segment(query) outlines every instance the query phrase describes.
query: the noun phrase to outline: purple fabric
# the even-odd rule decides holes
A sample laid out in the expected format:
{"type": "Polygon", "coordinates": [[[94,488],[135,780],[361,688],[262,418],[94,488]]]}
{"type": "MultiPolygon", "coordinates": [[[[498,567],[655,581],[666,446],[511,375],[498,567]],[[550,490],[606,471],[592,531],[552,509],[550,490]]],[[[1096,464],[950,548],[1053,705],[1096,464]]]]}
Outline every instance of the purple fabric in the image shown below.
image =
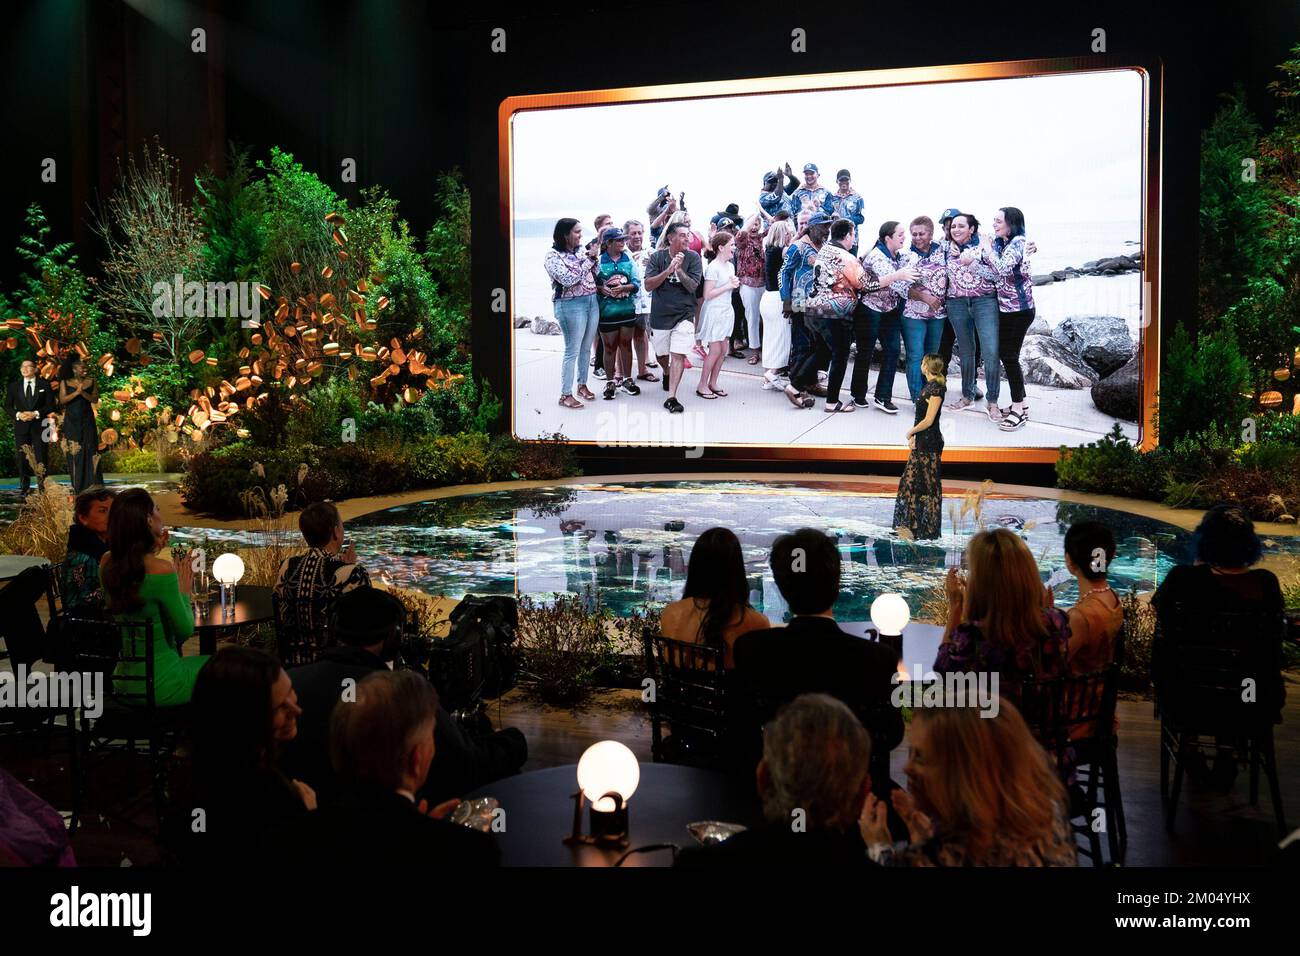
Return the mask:
{"type": "Polygon", "coordinates": [[[56,810],[7,772],[0,768],[0,859],[30,866],[77,866],[62,817],[56,810]]]}

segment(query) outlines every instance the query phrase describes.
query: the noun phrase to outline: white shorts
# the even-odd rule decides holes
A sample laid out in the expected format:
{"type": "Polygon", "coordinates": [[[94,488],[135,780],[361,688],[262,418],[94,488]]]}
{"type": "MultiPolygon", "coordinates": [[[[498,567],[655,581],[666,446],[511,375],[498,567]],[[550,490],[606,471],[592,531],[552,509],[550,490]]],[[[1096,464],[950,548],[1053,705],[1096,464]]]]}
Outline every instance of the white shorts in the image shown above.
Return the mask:
{"type": "Polygon", "coordinates": [[[663,356],[673,354],[688,354],[695,345],[695,325],[693,321],[683,320],[670,330],[651,329],[652,343],[656,356],[663,356]]]}

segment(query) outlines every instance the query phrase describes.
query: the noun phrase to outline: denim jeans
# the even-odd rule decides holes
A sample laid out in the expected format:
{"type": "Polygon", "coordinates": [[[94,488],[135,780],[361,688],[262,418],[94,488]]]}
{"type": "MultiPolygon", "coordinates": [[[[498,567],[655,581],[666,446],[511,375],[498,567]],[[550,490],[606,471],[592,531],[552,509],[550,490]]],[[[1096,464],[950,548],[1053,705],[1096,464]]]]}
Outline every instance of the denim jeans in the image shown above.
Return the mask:
{"type": "Polygon", "coordinates": [[[577,385],[587,384],[592,344],[599,324],[599,314],[596,293],[572,298],[556,300],[555,313],[564,337],[565,345],[562,367],[561,396],[573,394],[575,369],[576,363],[577,385]]]}
{"type": "Polygon", "coordinates": [[[921,370],[921,361],[925,354],[937,353],[946,322],[943,318],[922,319],[903,316],[902,321],[902,336],[906,350],[906,372],[910,398],[914,402],[919,398],[924,382],[921,370]]]}
{"type": "Polygon", "coordinates": [[[996,404],[999,394],[1000,376],[998,342],[999,318],[996,297],[949,297],[946,302],[948,320],[952,325],[960,353],[962,395],[973,401],[976,393],[977,369],[975,359],[976,339],[982,356],[986,379],[986,398],[990,404],[996,404]]]}
{"type": "Polygon", "coordinates": [[[883,402],[892,401],[892,388],[897,369],[901,345],[901,332],[900,328],[901,306],[883,314],[865,306],[855,311],[853,323],[857,350],[851,382],[851,392],[855,401],[864,402],[867,390],[869,366],[877,338],[882,344],[882,363],[875,390],[875,397],[883,402]]]}
{"type": "Polygon", "coordinates": [[[818,339],[818,351],[824,354],[824,350],[829,350],[830,356],[826,402],[830,405],[840,402],[840,391],[847,369],[849,349],[853,333],[853,324],[850,316],[839,317],[829,316],[807,316],[806,321],[810,330],[818,339]]]}

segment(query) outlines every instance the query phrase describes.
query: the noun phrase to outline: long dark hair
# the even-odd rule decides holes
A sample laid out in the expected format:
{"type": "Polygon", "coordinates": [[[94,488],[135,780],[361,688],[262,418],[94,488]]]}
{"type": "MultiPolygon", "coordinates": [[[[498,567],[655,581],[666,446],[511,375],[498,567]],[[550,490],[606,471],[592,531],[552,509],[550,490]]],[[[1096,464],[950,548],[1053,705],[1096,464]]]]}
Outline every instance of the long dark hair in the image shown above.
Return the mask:
{"type": "Polygon", "coordinates": [[[273,767],[275,749],[271,707],[272,690],[282,671],[280,662],[258,649],[226,645],[197,674],[191,700],[194,783],[199,798],[242,784],[251,775],[273,767]]]}
{"type": "Polygon", "coordinates": [[[141,607],[139,589],[145,576],[144,558],[156,551],[157,543],[148,521],[156,506],[152,497],[146,489],[135,488],[117,495],[109,515],[108,534],[109,558],[100,576],[113,613],[120,613],[137,610],[141,607]]]}
{"type": "Polygon", "coordinates": [[[715,526],[701,534],[692,548],[682,597],[708,601],[700,627],[700,635],[706,645],[720,649],[724,646],[724,632],[728,626],[738,623],[748,605],[749,587],[739,540],[730,529],[715,526]]]}
{"type": "Polygon", "coordinates": [[[1023,212],[1018,207],[1001,207],[1000,211],[1003,213],[1006,224],[1008,228],[1009,238],[1013,238],[1017,236],[1021,236],[1025,234],[1025,220],[1023,212]]]}
{"type": "Polygon", "coordinates": [[[569,234],[575,226],[579,224],[579,220],[565,217],[558,220],[553,230],[553,249],[560,252],[569,252],[569,234]]]}

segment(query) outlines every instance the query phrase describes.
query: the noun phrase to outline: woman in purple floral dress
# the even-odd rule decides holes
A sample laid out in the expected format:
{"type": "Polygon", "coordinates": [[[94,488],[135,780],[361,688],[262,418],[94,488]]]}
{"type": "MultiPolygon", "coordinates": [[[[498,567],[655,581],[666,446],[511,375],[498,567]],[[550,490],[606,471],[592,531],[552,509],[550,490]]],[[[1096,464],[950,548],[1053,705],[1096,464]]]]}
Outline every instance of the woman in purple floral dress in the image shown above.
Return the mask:
{"type": "Polygon", "coordinates": [[[1067,673],[1068,618],[1063,612],[1046,604],[1047,592],[1032,554],[1023,539],[1004,528],[975,533],[967,547],[969,578],[964,584],[955,569],[950,569],[945,584],[949,606],[948,622],[934,666],[935,673],[961,672],[996,673],[999,677],[998,693],[1018,704],[1025,680],[1057,678],[1067,673]]]}

